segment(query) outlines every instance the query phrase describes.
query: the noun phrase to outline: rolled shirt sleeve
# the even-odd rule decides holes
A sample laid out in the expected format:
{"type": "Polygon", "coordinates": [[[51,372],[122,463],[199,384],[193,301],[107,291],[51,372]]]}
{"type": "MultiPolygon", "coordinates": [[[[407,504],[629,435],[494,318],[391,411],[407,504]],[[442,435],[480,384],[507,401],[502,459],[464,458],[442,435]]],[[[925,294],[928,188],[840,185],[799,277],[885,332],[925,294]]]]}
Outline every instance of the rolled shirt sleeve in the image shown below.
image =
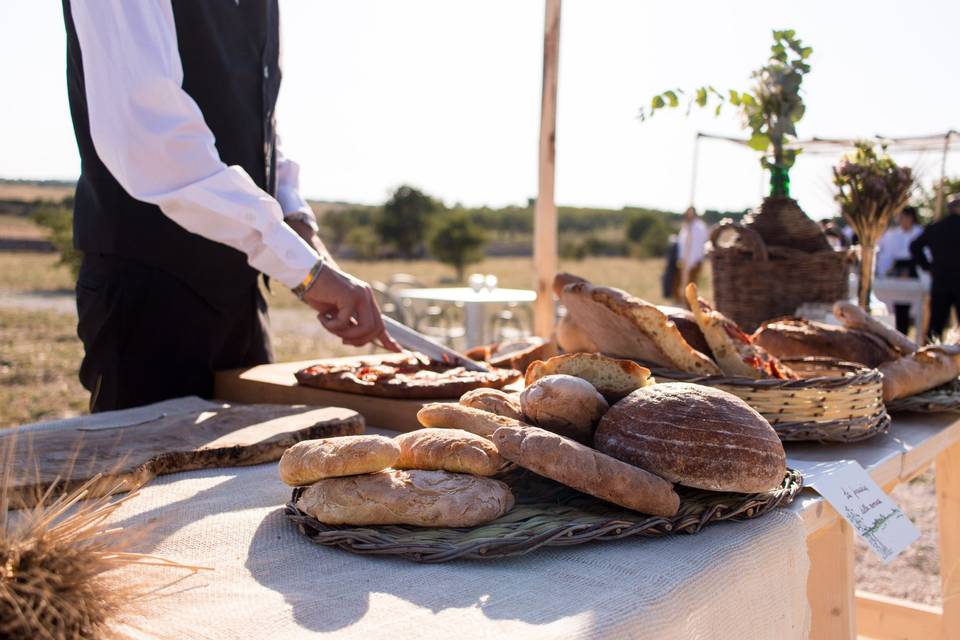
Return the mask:
{"type": "Polygon", "coordinates": [[[70,6],[81,50],[91,136],[99,158],[132,197],[158,206],[165,215],[188,231],[244,252],[251,266],[291,288],[302,282],[319,256],[283,221],[284,213],[310,208],[298,193],[298,167],[288,159],[278,167],[278,201],[258,187],[242,167],[223,164],[199,107],[182,88],[183,75],[170,0],[72,0],[70,6]]]}

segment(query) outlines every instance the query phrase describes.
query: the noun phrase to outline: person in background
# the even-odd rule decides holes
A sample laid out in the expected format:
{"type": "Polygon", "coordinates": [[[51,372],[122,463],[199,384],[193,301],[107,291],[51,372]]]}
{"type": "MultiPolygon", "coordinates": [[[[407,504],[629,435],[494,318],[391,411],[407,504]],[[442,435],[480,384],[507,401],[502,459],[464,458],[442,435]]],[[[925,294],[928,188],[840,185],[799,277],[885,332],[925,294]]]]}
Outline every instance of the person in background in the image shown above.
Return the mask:
{"type": "MultiPolygon", "coordinates": [[[[916,207],[906,206],[897,215],[895,225],[886,231],[879,241],[876,265],[877,277],[908,278],[916,279],[918,276],[916,264],[911,254],[910,245],[924,231],[919,224],[918,213],[916,207]]],[[[910,304],[894,303],[894,310],[897,330],[904,334],[908,333],[911,325],[910,304]]]]}
{"type": "Polygon", "coordinates": [[[946,206],[946,213],[941,219],[928,225],[910,245],[910,251],[914,260],[918,266],[931,273],[932,279],[931,287],[929,340],[941,339],[948,322],[951,308],[955,310],[960,320],[960,194],[952,196],[946,206]],[[928,250],[932,260],[927,257],[928,250]]]}
{"type": "Polygon", "coordinates": [[[821,219],[819,224],[832,248],[836,250],[842,249],[847,247],[847,240],[843,232],[833,220],[827,219],[821,219]]]}
{"type": "Polygon", "coordinates": [[[683,291],[690,282],[697,282],[706,252],[706,244],[709,239],[708,227],[698,215],[695,209],[691,206],[685,211],[677,240],[678,248],[678,268],[680,276],[677,280],[677,286],[674,291],[674,299],[683,305],[684,301],[683,291]]]}
{"type": "MultiPolygon", "coordinates": [[[[63,0],[68,95],[81,164],[74,209],[74,242],[84,255],[77,282],[78,334],[86,351],[79,371],[82,384],[91,392],[90,411],[121,409],[187,395],[212,396],[215,370],[253,366],[273,360],[265,304],[258,281],[261,274],[290,289],[317,313],[319,321],[346,344],[358,346],[377,341],[393,350],[400,350],[387,334],[370,286],[337,268],[318,237],[315,217],[298,190],[299,166],[281,153],[274,110],[281,82],[278,0],[195,2],[175,0],[63,0]]],[[[314,112],[317,105],[299,105],[314,112]]]]}
{"type": "Polygon", "coordinates": [[[662,297],[666,299],[672,298],[676,289],[678,273],[677,267],[678,253],[678,245],[676,233],[669,236],[669,246],[665,258],[665,267],[662,275],[661,282],[662,297]]]}

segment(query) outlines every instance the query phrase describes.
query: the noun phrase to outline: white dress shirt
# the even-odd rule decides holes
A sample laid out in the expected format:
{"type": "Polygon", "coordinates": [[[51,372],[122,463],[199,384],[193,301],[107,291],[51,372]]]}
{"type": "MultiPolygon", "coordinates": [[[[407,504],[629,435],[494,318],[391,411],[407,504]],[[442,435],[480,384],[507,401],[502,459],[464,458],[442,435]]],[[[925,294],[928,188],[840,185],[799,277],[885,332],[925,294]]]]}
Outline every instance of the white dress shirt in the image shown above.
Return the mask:
{"type": "Polygon", "coordinates": [[[699,218],[695,218],[691,221],[682,223],[678,236],[678,259],[688,270],[702,261],[704,257],[709,236],[707,225],[699,218]]]}
{"type": "Polygon", "coordinates": [[[306,277],[319,256],[282,218],[294,212],[313,213],[298,191],[299,166],[278,152],[277,199],[260,189],[242,168],[222,163],[212,135],[197,104],[182,88],[183,76],[171,0],[73,0],[70,4],[82,56],[90,130],[98,156],[121,186],[134,198],[157,205],[165,215],[190,232],[245,252],[252,267],[293,288],[306,277]]]}
{"type": "Polygon", "coordinates": [[[878,250],[876,262],[876,272],[879,277],[885,277],[897,260],[911,260],[910,243],[924,231],[922,225],[914,224],[909,231],[903,230],[898,224],[885,232],[878,243],[878,250]]]}

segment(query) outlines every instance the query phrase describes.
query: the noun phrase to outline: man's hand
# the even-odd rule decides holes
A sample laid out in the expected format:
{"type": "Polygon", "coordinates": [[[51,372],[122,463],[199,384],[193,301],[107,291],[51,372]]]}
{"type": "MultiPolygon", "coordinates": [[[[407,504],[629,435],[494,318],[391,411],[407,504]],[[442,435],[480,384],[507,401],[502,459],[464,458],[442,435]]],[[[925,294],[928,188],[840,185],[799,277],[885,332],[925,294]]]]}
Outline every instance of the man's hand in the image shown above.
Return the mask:
{"type": "Polygon", "coordinates": [[[358,347],[377,340],[386,349],[398,352],[403,350],[388,334],[384,326],[380,312],[369,284],[341,271],[334,265],[328,263],[323,267],[316,280],[304,295],[303,300],[318,312],[318,319],[327,330],[341,338],[344,344],[358,347]]]}

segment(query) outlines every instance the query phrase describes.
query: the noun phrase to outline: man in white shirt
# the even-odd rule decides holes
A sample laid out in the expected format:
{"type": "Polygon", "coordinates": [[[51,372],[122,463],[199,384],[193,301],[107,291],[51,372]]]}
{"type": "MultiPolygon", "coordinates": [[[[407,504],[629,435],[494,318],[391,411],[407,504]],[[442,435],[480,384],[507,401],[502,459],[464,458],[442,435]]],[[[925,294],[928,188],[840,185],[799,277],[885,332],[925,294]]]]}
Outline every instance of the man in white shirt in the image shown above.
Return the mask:
{"type": "Polygon", "coordinates": [[[74,242],[84,255],[77,286],[78,332],[86,350],[79,377],[91,393],[92,411],[129,407],[181,395],[211,396],[214,370],[269,362],[272,356],[266,324],[266,304],[257,285],[260,273],[291,289],[317,311],[321,324],[348,344],[358,346],[374,341],[398,350],[386,332],[369,286],[338,269],[320,242],[313,213],[298,191],[298,166],[281,154],[274,113],[281,75],[277,0],[63,0],[67,45],[68,94],[81,160],[74,215],[74,242]]]}
{"type": "MultiPolygon", "coordinates": [[[[918,278],[917,267],[911,255],[910,245],[924,231],[918,222],[918,213],[916,207],[908,206],[897,214],[896,225],[885,232],[879,241],[876,265],[876,275],[882,277],[918,278]]],[[[893,301],[897,330],[904,334],[908,333],[912,323],[911,316],[911,304],[893,301]]]]}
{"type": "Polygon", "coordinates": [[[698,215],[695,209],[691,206],[685,211],[677,240],[678,244],[678,266],[680,276],[677,281],[677,288],[674,293],[675,300],[682,304],[685,299],[683,293],[688,283],[697,282],[706,250],[706,245],[709,239],[708,227],[698,215]]]}

